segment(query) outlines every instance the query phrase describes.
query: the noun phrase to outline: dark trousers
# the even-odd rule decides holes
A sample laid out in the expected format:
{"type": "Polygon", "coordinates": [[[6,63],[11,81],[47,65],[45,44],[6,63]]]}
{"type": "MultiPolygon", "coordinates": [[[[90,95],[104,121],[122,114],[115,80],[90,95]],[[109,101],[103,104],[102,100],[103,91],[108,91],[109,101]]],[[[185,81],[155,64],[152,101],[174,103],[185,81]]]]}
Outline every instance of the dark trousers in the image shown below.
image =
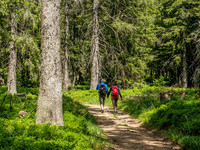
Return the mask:
{"type": "Polygon", "coordinates": [[[100,106],[101,105],[103,105],[104,107],[105,97],[107,95],[99,95],[100,106]]]}
{"type": "Polygon", "coordinates": [[[113,106],[114,111],[116,112],[117,108],[117,105],[118,97],[116,98],[111,98],[113,106]]]}

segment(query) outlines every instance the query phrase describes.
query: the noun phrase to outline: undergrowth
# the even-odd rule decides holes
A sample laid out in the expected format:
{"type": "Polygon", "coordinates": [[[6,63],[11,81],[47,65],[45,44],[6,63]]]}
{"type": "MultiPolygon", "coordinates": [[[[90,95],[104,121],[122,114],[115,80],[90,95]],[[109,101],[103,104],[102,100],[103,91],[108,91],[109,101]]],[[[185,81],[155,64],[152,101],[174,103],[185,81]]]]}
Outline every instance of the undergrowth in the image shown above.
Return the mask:
{"type": "MultiPolygon", "coordinates": [[[[5,97],[5,103],[0,103],[0,148],[3,149],[103,149],[106,142],[103,132],[97,126],[94,118],[88,113],[86,108],[79,103],[99,104],[98,92],[95,90],[84,90],[81,86],[77,89],[74,89],[64,93],[64,99],[63,106],[65,127],[52,126],[48,124],[42,125],[35,125],[35,115],[38,89],[19,89],[19,93],[26,93],[28,98],[21,98],[9,95],[5,96],[7,90],[5,87],[0,88],[0,102],[2,102],[5,97]],[[23,118],[18,117],[19,110],[23,110],[30,113],[23,118]],[[9,104],[11,99],[13,103],[9,104]]],[[[196,150],[200,150],[200,101],[196,94],[196,90],[192,89],[185,89],[165,87],[144,86],[142,87],[125,90],[121,90],[123,100],[118,102],[118,108],[125,111],[143,122],[153,128],[166,131],[167,136],[177,142],[186,149],[196,150]],[[172,99],[164,102],[160,102],[159,97],[159,92],[168,92],[174,93],[172,99]],[[183,99],[181,99],[180,91],[187,91],[187,96],[183,99]]],[[[113,107],[110,98],[105,101],[106,106],[113,107]]]]}
{"type": "Polygon", "coordinates": [[[140,96],[127,97],[121,104],[120,102],[119,108],[127,112],[140,120],[144,123],[148,125],[153,128],[166,131],[166,135],[170,138],[177,142],[183,147],[187,149],[196,150],[200,150],[200,108],[199,110],[200,105],[200,101],[197,96],[196,90],[192,89],[177,89],[161,87],[151,87],[148,89],[141,89],[140,96]],[[164,102],[160,101],[159,93],[167,91],[172,92],[173,94],[172,99],[164,102]],[[181,91],[187,91],[187,96],[183,99],[181,99],[181,94],[177,94],[181,91]],[[151,90],[155,88],[155,91],[151,90]]]}
{"type": "MultiPolygon", "coordinates": [[[[200,101],[196,94],[197,90],[193,89],[187,89],[167,87],[152,86],[144,85],[143,87],[130,89],[126,90],[121,90],[122,95],[124,100],[118,102],[118,109],[123,110],[141,121],[151,127],[160,130],[164,130],[167,136],[177,142],[183,147],[187,149],[196,150],[200,150],[200,101]],[[173,95],[171,100],[164,102],[160,102],[160,92],[171,92],[173,95]],[[182,100],[180,92],[187,91],[187,96],[182,100]]],[[[84,103],[97,104],[99,105],[98,92],[95,90],[89,90],[85,91],[81,90],[72,90],[66,93],[76,100],[84,103]]],[[[111,107],[112,107],[110,98],[105,100],[105,105],[111,107]]]]}
{"type": "Polygon", "coordinates": [[[77,150],[102,149],[107,143],[107,139],[106,141],[105,135],[102,130],[98,128],[97,124],[93,116],[89,114],[86,108],[82,105],[77,102],[74,102],[72,98],[64,94],[63,101],[63,111],[64,126],[60,127],[55,125],[53,126],[49,124],[37,125],[35,123],[35,115],[36,111],[37,97],[38,89],[31,88],[31,89],[26,88],[22,88],[17,91],[20,93],[26,93],[28,98],[9,95],[6,96],[7,87],[0,87],[0,149],[11,150],[20,150],[18,149],[31,150],[35,149],[42,150],[62,150],[70,149],[77,150]],[[22,118],[18,113],[22,110],[28,113],[22,118]]]}

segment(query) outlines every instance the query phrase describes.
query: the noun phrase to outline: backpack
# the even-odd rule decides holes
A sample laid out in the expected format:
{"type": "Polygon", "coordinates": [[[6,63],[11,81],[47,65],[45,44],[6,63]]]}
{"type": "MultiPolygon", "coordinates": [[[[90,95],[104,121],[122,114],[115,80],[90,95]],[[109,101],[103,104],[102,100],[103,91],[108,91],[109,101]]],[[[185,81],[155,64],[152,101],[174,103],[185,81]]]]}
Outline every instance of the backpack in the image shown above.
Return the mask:
{"type": "Polygon", "coordinates": [[[100,87],[99,91],[100,95],[106,95],[106,88],[104,84],[101,84],[100,87]]]}
{"type": "Polygon", "coordinates": [[[113,86],[112,89],[112,95],[114,96],[118,96],[118,87],[117,86],[113,86]]]}

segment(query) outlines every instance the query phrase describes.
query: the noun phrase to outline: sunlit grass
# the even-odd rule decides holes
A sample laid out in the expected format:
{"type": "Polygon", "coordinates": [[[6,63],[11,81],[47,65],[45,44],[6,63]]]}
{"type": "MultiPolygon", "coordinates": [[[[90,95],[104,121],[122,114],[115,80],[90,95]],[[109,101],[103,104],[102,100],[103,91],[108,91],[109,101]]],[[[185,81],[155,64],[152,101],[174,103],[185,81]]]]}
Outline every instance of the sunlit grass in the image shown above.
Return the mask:
{"type": "MultiPolygon", "coordinates": [[[[123,110],[141,121],[151,127],[160,130],[165,130],[168,137],[172,139],[180,144],[184,147],[190,149],[197,150],[200,146],[200,114],[200,102],[197,97],[195,89],[187,89],[167,87],[159,87],[144,85],[143,87],[130,89],[126,90],[121,90],[122,95],[124,100],[118,100],[118,109],[123,110]],[[170,92],[174,94],[171,100],[164,102],[164,103],[159,100],[160,92],[170,92]],[[184,99],[180,99],[181,95],[176,94],[182,91],[187,91],[187,95],[184,99]]],[[[74,99],[83,103],[98,104],[99,106],[98,92],[95,90],[91,90],[83,91],[75,90],[73,91],[69,91],[70,94],[74,99]]],[[[110,99],[106,99],[106,106],[112,107],[112,103],[110,99]]],[[[114,117],[117,117],[117,114],[113,114],[114,117]]]]}
{"type": "MultiPolygon", "coordinates": [[[[69,149],[85,149],[89,150],[96,149],[104,149],[108,144],[105,134],[98,126],[96,122],[94,117],[89,113],[86,107],[75,101],[70,97],[64,94],[63,99],[63,113],[64,127],[55,126],[49,125],[51,124],[36,125],[35,121],[35,117],[37,101],[37,95],[38,89],[21,88],[17,90],[21,93],[26,93],[28,98],[18,98],[9,94],[6,98],[5,103],[2,107],[0,114],[0,149],[23,149],[30,150],[34,149],[43,150],[52,150],[57,149],[62,150],[69,149]],[[18,115],[19,111],[22,110],[28,112],[32,112],[25,117],[21,119],[18,115]],[[10,100],[14,101],[13,102],[11,111],[10,109],[10,100]]],[[[2,104],[2,98],[6,95],[7,89],[6,87],[0,87],[0,101],[2,104]]]]}

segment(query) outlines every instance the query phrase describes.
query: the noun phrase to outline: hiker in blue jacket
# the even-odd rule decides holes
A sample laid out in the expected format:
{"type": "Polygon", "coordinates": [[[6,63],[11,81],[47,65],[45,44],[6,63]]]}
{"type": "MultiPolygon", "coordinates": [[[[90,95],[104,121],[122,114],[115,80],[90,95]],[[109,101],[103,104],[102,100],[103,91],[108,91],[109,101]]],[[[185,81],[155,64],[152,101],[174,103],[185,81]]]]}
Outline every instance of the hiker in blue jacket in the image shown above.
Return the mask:
{"type": "Polygon", "coordinates": [[[99,90],[99,98],[101,109],[102,114],[104,111],[104,105],[106,94],[108,94],[108,87],[105,83],[106,81],[107,80],[103,79],[102,78],[101,83],[98,84],[96,88],[96,90],[99,90]]]}

